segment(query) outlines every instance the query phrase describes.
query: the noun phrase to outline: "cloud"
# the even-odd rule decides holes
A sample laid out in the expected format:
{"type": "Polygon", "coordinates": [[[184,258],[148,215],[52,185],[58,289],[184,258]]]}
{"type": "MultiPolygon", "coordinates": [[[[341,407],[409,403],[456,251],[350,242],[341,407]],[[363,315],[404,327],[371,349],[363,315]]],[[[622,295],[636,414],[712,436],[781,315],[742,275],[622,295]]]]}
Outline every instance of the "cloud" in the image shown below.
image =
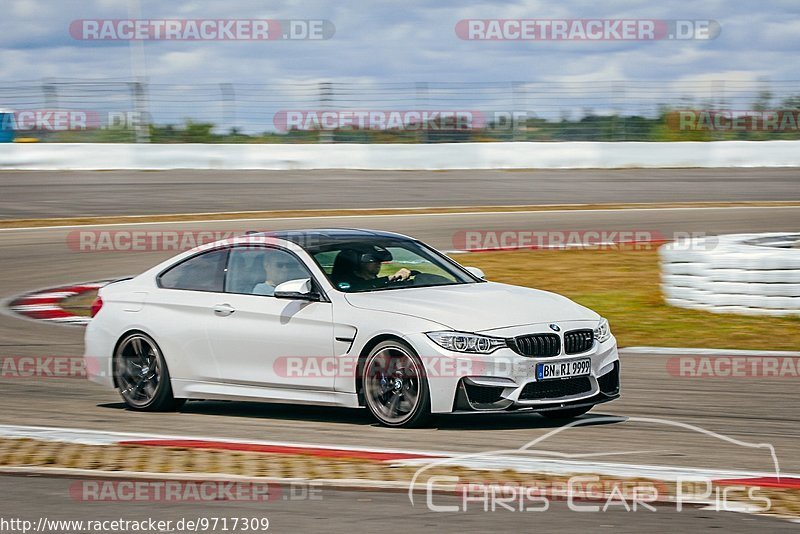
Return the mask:
{"type": "MultiPolygon", "coordinates": [[[[196,19],[219,18],[327,19],[337,27],[333,39],[323,41],[215,42],[145,42],[146,76],[155,86],[154,95],[172,83],[197,87],[186,95],[187,101],[207,102],[217,98],[219,83],[234,83],[241,110],[238,118],[261,125],[270,111],[284,106],[319,106],[318,87],[300,85],[293,94],[287,84],[322,81],[341,83],[338,97],[340,105],[384,107],[416,105],[421,101],[437,105],[478,105],[504,107],[515,106],[510,89],[512,81],[526,82],[557,97],[560,88],[570,85],[572,93],[564,94],[565,103],[551,102],[552,109],[592,107],[592,91],[604,92],[596,108],[613,108],[615,98],[636,110],[659,98],[669,99],[694,89],[702,94],[712,82],[730,80],[732,85],[793,78],[800,35],[796,32],[800,19],[795,0],[732,3],[724,0],[662,2],[639,0],[566,0],[556,3],[537,0],[487,1],[465,0],[341,3],[318,0],[228,0],[221,2],[140,0],[141,17],[154,19],[183,18],[196,19]],[[460,40],[454,31],[457,21],[471,18],[591,18],[714,19],[722,25],[722,34],[713,41],[496,42],[460,40]],[[459,93],[457,101],[444,87],[455,82],[476,83],[473,95],[459,93]],[[640,94],[637,83],[652,82],[655,92],[640,94]],[[430,82],[429,92],[420,95],[414,82],[430,82]],[[347,89],[358,86],[360,94],[347,96],[347,89]]],[[[0,24],[0,86],[21,80],[62,79],[131,80],[133,55],[127,42],[80,42],[69,37],[69,24],[76,19],[129,18],[128,0],[6,0],[5,14],[0,24]]],[[[178,102],[174,116],[193,111],[214,116],[219,105],[178,102]]],[[[169,101],[157,105],[169,112],[169,101]]],[[[525,98],[536,104],[532,90],[525,98]]],[[[176,97],[164,92],[163,99],[176,97]]]]}

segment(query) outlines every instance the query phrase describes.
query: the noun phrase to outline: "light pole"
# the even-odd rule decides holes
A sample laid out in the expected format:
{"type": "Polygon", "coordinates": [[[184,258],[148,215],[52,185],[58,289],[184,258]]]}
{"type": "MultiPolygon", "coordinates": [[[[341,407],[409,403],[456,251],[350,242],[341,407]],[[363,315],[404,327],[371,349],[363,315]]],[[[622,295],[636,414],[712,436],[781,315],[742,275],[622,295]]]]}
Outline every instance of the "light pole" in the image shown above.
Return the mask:
{"type": "MultiPolygon", "coordinates": [[[[136,121],[134,125],[135,139],[137,143],[149,143],[149,115],[147,109],[146,82],[146,66],[143,40],[129,39],[129,45],[131,70],[133,81],[133,103],[136,114],[136,121]]],[[[128,0],[128,14],[130,19],[137,20],[141,18],[141,8],[139,0],[128,0]]]]}

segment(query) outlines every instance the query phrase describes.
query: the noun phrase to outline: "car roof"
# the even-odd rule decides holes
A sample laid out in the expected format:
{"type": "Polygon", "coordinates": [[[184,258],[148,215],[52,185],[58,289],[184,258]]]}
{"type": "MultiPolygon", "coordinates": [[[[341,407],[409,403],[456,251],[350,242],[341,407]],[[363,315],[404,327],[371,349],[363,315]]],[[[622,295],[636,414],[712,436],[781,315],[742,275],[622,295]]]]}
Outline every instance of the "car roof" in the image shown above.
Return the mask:
{"type": "Polygon", "coordinates": [[[319,228],[320,229],[285,230],[255,233],[248,236],[259,236],[270,237],[291,242],[307,250],[312,249],[321,250],[338,244],[372,240],[376,238],[384,238],[408,241],[413,239],[401,234],[375,230],[351,228],[319,228]]]}

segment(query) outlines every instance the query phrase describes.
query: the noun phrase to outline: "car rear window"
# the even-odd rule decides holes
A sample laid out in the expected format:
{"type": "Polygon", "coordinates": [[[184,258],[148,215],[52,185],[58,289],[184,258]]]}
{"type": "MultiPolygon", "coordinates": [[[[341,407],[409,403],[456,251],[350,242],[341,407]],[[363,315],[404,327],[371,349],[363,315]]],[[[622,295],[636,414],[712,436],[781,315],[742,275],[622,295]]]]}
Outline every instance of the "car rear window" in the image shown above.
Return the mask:
{"type": "Polygon", "coordinates": [[[228,253],[228,249],[207,252],[191,258],[169,269],[159,277],[159,284],[162,288],[218,292],[222,292],[224,283],[225,271],[228,253]]]}

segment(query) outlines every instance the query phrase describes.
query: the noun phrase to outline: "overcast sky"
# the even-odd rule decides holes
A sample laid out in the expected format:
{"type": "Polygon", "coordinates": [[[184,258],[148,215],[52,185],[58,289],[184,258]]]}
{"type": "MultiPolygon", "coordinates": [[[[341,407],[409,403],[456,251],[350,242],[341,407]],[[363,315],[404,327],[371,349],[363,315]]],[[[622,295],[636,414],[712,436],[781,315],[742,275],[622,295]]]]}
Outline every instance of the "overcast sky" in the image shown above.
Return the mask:
{"type": "MultiPolygon", "coordinates": [[[[259,82],[274,80],[469,81],[525,80],[529,81],[690,80],[723,79],[727,80],[796,79],[800,46],[800,4],[797,0],[747,1],[588,1],[562,0],[550,2],[530,0],[484,2],[463,0],[425,0],[337,2],[325,0],[229,0],[219,1],[175,0],[168,1],[140,0],[142,19],[266,18],[271,19],[328,19],[336,26],[335,36],[326,41],[186,42],[145,42],[147,77],[158,82],[259,82]],[[577,18],[709,19],[719,21],[723,33],[715,40],[640,42],[493,42],[460,40],[453,29],[458,20],[471,18],[507,18],[568,19],[577,18]]],[[[82,42],[69,37],[69,23],[76,19],[120,19],[129,17],[129,0],[3,0],[3,16],[0,22],[0,81],[12,81],[45,78],[128,78],[131,74],[131,56],[126,42],[82,42]]]]}
{"type": "MultiPolygon", "coordinates": [[[[730,1],[561,0],[557,1],[521,0],[508,1],[426,0],[336,2],[327,0],[226,0],[222,1],[174,0],[4,0],[0,30],[0,88],[4,83],[48,78],[129,80],[134,72],[131,46],[125,41],[90,42],[77,40],[70,36],[70,22],[79,19],[131,19],[131,6],[139,4],[142,19],[326,19],[336,27],[332,39],[317,41],[148,41],[143,44],[145,74],[151,82],[177,84],[216,83],[249,83],[311,81],[354,82],[364,85],[391,82],[572,82],[588,95],[603,83],[649,81],[661,82],[652,91],[670,91],[669,87],[709,87],[713,80],[725,81],[728,92],[739,83],[779,85],[776,80],[799,80],[797,55],[800,50],[800,2],[796,0],[730,1]],[[454,27],[461,19],[661,19],[716,20],[722,33],[714,40],[565,42],[473,41],[459,39],[454,27]]],[[[635,105],[633,90],[624,97],[625,104],[635,105]]],[[[609,109],[613,104],[609,98],[594,107],[609,109]]],[[[269,120],[267,116],[253,120],[260,125],[269,120]]],[[[653,97],[642,105],[655,108],[653,97]]],[[[585,101],[576,102],[573,109],[580,109],[585,101]]],[[[237,91],[238,102],[245,98],[237,91]]]]}

